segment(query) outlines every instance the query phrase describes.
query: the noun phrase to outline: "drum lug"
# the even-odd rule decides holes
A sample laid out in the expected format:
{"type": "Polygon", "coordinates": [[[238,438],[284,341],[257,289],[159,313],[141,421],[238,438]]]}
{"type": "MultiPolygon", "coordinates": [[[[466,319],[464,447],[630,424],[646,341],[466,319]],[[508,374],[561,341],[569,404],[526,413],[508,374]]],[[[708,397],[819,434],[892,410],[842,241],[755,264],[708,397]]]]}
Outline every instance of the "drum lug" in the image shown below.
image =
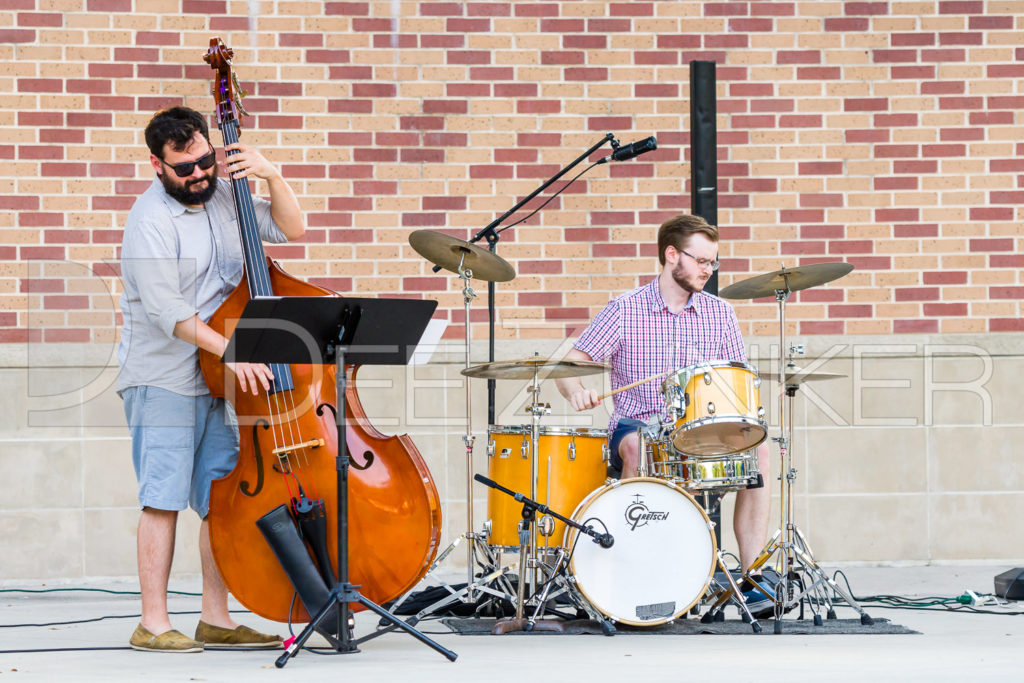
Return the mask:
{"type": "Polygon", "coordinates": [[[707,385],[711,385],[712,384],[712,380],[711,373],[706,371],[705,372],[703,376],[704,383],[707,385]]]}
{"type": "Polygon", "coordinates": [[[707,410],[710,415],[714,415],[716,411],[716,408],[714,403],[713,402],[709,402],[707,406],[707,410]]]}
{"type": "Polygon", "coordinates": [[[487,456],[490,458],[494,456],[495,450],[495,442],[492,440],[488,442],[487,451],[487,456]]]}
{"type": "Polygon", "coordinates": [[[528,459],[529,457],[530,446],[530,442],[524,439],[521,445],[521,459],[528,459]]]}
{"type": "Polygon", "coordinates": [[[608,463],[610,460],[610,449],[609,445],[606,440],[602,446],[602,459],[604,463],[608,463]]]}
{"type": "Polygon", "coordinates": [[[574,461],[576,458],[576,445],[573,437],[569,445],[568,450],[568,457],[569,461],[574,461]]]}

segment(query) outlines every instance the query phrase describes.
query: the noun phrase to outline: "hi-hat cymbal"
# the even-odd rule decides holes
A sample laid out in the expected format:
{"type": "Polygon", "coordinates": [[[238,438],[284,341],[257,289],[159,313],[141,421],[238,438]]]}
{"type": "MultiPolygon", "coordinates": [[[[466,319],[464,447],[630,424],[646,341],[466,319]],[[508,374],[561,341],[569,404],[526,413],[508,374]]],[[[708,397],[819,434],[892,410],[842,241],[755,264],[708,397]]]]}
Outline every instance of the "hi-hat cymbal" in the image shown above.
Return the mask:
{"type": "MultiPolygon", "coordinates": [[[[785,376],[785,384],[790,385],[798,385],[809,382],[822,381],[846,377],[849,376],[842,373],[822,372],[818,371],[810,372],[798,367],[791,367],[787,366],[785,376]]],[[[780,375],[776,372],[764,372],[758,374],[762,378],[777,381],[780,375]]]]}
{"type": "Polygon", "coordinates": [[[445,234],[429,230],[416,230],[409,235],[409,243],[419,254],[436,265],[458,274],[460,263],[464,269],[471,270],[473,278],[486,281],[501,282],[512,280],[516,275],[514,268],[506,261],[499,256],[481,247],[445,234]]]}
{"type": "Polygon", "coordinates": [[[611,369],[609,365],[591,361],[563,360],[549,360],[538,356],[511,361],[499,361],[481,364],[462,370],[462,374],[471,377],[491,379],[532,379],[535,373],[546,378],[554,379],[607,372],[611,369]]]}
{"type": "Polygon", "coordinates": [[[851,272],[855,268],[851,264],[839,262],[830,262],[799,266],[792,268],[784,267],[780,270],[752,277],[729,285],[718,293],[720,297],[730,299],[752,299],[775,296],[776,291],[796,291],[816,286],[837,279],[851,272]]]}

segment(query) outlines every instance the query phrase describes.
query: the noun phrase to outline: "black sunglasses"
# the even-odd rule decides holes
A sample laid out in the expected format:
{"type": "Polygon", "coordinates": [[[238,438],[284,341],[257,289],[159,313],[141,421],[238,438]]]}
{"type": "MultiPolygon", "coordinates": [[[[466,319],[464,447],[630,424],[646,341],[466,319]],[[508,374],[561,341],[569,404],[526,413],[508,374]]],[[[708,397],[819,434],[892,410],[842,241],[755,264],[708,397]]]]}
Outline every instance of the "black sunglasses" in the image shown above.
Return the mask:
{"type": "Polygon", "coordinates": [[[173,169],[176,175],[183,178],[192,175],[196,164],[200,169],[205,170],[211,168],[214,164],[216,160],[215,150],[211,150],[208,154],[194,161],[186,162],[174,165],[169,164],[162,159],[161,162],[173,169]]]}

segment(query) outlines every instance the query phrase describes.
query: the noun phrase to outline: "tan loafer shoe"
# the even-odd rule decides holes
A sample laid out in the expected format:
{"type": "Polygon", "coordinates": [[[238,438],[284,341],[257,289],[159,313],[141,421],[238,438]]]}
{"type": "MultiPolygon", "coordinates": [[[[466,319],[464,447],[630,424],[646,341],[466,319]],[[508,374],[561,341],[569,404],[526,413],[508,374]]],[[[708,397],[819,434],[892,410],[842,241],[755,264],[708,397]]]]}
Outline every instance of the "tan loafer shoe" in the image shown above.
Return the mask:
{"type": "Polygon", "coordinates": [[[203,643],[193,640],[176,630],[170,630],[159,635],[155,635],[144,628],[140,622],[130,640],[130,646],[134,649],[143,651],[187,653],[196,652],[202,652],[204,648],[203,643]]]}
{"type": "Polygon", "coordinates": [[[208,624],[200,620],[196,630],[195,639],[209,648],[231,649],[256,648],[282,648],[283,642],[280,636],[260,633],[248,627],[240,625],[234,629],[219,627],[208,624]]]}

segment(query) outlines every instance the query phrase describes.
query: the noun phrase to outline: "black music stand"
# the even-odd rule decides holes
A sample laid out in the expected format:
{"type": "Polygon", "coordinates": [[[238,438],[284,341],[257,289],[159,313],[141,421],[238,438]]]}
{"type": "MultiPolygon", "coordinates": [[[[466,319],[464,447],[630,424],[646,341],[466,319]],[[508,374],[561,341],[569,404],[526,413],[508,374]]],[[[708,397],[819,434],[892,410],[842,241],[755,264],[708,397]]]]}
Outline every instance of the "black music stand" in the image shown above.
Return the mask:
{"type": "Polygon", "coordinates": [[[391,629],[400,628],[454,662],[456,655],[359,593],[360,587],[349,582],[348,507],[348,478],[350,462],[347,446],[345,408],[346,364],[407,365],[437,305],[436,301],[409,299],[381,299],[346,297],[255,297],[248,302],[223,356],[231,360],[271,364],[336,364],[338,449],[337,460],[337,555],[338,583],[332,587],[327,601],[275,663],[280,669],[299,651],[318,625],[337,604],[338,638],[333,645],[339,653],[358,653],[358,644],[383,632],[379,631],[361,639],[353,639],[348,627],[350,603],[359,603],[391,624],[391,629]]]}

